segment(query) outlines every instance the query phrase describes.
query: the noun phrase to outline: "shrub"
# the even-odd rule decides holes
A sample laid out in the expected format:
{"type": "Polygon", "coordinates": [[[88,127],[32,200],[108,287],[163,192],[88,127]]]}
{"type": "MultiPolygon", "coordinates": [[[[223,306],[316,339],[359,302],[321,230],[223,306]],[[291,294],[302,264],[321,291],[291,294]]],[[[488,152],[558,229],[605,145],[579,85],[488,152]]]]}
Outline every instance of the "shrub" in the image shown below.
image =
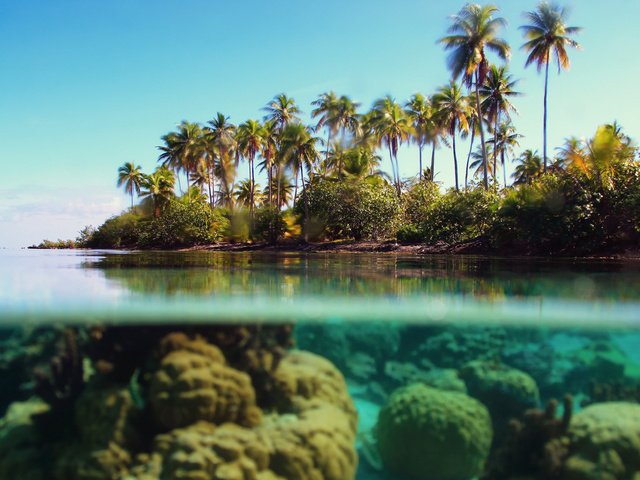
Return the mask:
{"type": "Polygon", "coordinates": [[[254,212],[254,220],[253,224],[252,235],[255,239],[265,241],[269,243],[275,243],[282,238],[287,230],[287,224],[281,211],[275,207],[264,207],[254,212]]]}
{"type": "Polygon", "coordinates": [[[427,181],[423,181],[413,185],[403,194],[404,212],[404,220],[407,224],[417,226],[423,223],[429,212],[441,196],[437,183],[427,181]]]}
{"type": "Polygon", "coordinates": [[[138,243],[139,229],[139,224],[142,217],[132,212],[127,212],[120,215],[112,217],[105,221],[91,236],[87,241],[87,246],[91,248],[112,248],[116,249],[121,248],[135,247],[138,243]]]}
{"type": "Polygon", "coordinates": [[[452,190],[436,198],[434,202],[421,213],[421,222],[419,226],[423,239],[427,242],[434,242],[441,241],[452,243],[466,241],[486,234],[494,223],[499,198],[497,194],[491,191],[486,191],[480,187],[466,192],[459,192],[452,190]]]}
{"type": "Polygon", "coordinates": [[[304,215],[305,201],[308,201],[309,221],[307,225],[307,232],[314,236],[325,236],[329,238],[378,239],[393,236],[398,228],[401,210],[400,203],[394,189],[387,183],[381,180],[377,181],[342,181],[322,180],[317,182],[307,189],[306,196],[297,203],[296,210],[299,215],[304,215]]]}
{"type": "Polygon", "coordinates": [[[532,253],[536,252],[545,253],[585,250],[600,242],[600,233],[594,222],[594,200],[598,193],[589,191],[580,181],[570,175],[562,173],[544,175],[528,185],[522,185],[508,192],[499,209],[496,223],[493,228],[492,235],[495,246],[500,247],[511,246],[532,253]]]}
{"type": "Polygon", "coordinates": [[[189,203],[178,200],[171,200],[161,216],[146,221],[141,225],[138,245],[147,248],[169,248],[209,244],[221,240],[224,232],[228,227],[229,222],[222,212],[211,208],[206,202],[195,200],[189,203]]]}
{"type": "Polygon", "coordinates": [[[396,236],[397,240],[401,243],[416,243],[422,241],[422,234],[418,228],[418,227],[412,224],[405,224],[400,227],[397,232],[396,236]]]}

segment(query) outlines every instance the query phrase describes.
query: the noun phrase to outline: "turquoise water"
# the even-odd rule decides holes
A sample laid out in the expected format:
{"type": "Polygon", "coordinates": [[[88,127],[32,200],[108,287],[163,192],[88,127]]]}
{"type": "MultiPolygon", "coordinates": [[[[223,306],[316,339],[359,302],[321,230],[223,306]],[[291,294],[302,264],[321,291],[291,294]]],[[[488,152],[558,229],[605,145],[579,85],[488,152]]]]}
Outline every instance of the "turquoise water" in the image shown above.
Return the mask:
{"type": "Polygon", "coordinates": [[[631,479],[640,474],[640,424],[640,263],[627,261],[521,259],[373,254],[340,254],[181,252],[16,251],[0,251],[0,416],[0,478],[85,479],[389,479],[461,480],[479,478],[631,479]]]}

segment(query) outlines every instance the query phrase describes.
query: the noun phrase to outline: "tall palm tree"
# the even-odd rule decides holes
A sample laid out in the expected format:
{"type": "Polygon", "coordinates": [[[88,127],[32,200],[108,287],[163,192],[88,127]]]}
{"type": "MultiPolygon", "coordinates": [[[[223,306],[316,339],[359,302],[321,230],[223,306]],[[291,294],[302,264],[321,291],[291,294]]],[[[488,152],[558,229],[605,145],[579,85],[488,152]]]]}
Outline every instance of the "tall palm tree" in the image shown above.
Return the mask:
{"type": "Polygon", "coordinates": [[[405,106],[407,114],[412,121],[413,131],[412,140],[417,144],[419,151],[419,180],[422,181],[423,167],[422,154],[424,146],[429,142],[433,127],[433,119],[431,103],[431,99],[419,93],[415,93],[409,100],[405,106]]]}
{"type": "MultiPolygon", "coordinates": [[[[506,66],[500,66],[492,65],[484,83],[480,89],[481,103],[482,110],[490,121],[492,121],[493,139],[493,143],[494,147],[498,145],[499,123],[503,117],[507,120],[511,120],[511,114],[517,112],[515,106],[511,103],[510,99],[521,94],[513,89],[517,82],[512,75],[508,73],[506,66]]],[[[496,178],[498,149],[493,147],[493,160],[494,183],[498,182],[496,178]]]]}
{"type": "Polygon", "coordinates": [[[254,201],[255,187],[255,170],[254,165],[256,156],[261,152],[264,144],[264,133],[263,128],[259,121],[255,120],[249,120],[239,126],[237,130],[236,139],[239,153],[248,160],[249,166],[249,176],[250,198],[249,206],[252,215],[255,203],[254,201]]]}
{"type": "Polygon", "coordinates": [[[528,54],[525,66],[536,64],[538,72],[545,66],[544,108],[543,119],[543,169],[546,173],[547,165],[547,110],[549,65],[552,55],[557,59],[558,73],[570,67],[570,61],[567,52],[567,47],[580,48],[580,45],[570,37],[583,29],[579,27],[570,27],[566,25],[567,9],[558,5],[542,1],[538,5],[535,11],[525,12],[525,16],[529,23],[520,27],[526,40],[522,47],[528,54]]]}
{"type": "Polygon", "coordinates": [[[159,217],[163,208],[167,205],[170,199],[174,197],[175,176],[172,171],[165,167],[160,167],[150,175],[146,176],[142,188],[140,196],[144,198],[151,198],[154,206],[154,216],[159,217]]]}
{"type": "Polygon", "coordinates": [[[374,102],[372,111],[373,115],[373,123],[380,142],[385,144],[389,151],[389,155],[394,177],[394,182],[398,196],[401,194],[401,189],[399,167],[397,156],[398,150],[404,141],[407,141],[412,133],[412,126],[410,120],[400,105],[391,96],[387,96],[374,102]]]}
{"type": "Polygon", "coordinates": [[[141,166],[136,166],[131,162],[127,162],[118,169],[118,179],[117,183],[118,187],[124,186],[125,192],[131,195],[131,209],[134,205],[133,200],[134,191],[138,195],[140,194],[140,190],[144,180],[144,175],[141,171],[141,166]]]}
{"type": "Polygon", "coordinates": [[[513,174],[514,184],[525,184],[530,183],[537,177],[543,173],[543,167],[541,158],[536,152],[529,149],[524,151],[518,159],[519,162],[513,174]]]}
{"type": "MultiPolygon", "coordinates": [[[[489,69],[489,63],[484,49],[494,52],[503,60],[508,60],[510,53],[510,48],[506,42],[498,37],[499,30],[506,25],[506,21],[500,17],[493,17],[499,10],[496,6],[492,5],[481,6],[477,4],[467,4],[458,13],[452,17],[452,24],[448,31],[449,35],[440,39],[440,43],[444,44],[445,50],[451,50],[448,59],[448,66],[452,73],[453,79],[461,77],[469,88],[475,83],[476,106],[479,119],[483,119],[483,113],[480,102],[479,88],[484,83],[485,77],[489,69]]],[[[484,158],[484,187],[488,188],[487,162],[486,147],[482,122],[481,120],[478,125],[480,131],[482,154],[484,158]]]]}
{"type": "Polygon", "coordinates": [[[470,139],[468,152],[466,161],[464,185],[465,191],[468,186],[468,176],[470,165],[470,160],[474,153],[473,149],[476,136],[479,134],[479,129],[480,123],[478,118],[477,109],[473,106],[474,103],[471,98],[468,98],[469,112],[469,117],[468,119],[469,127],[468,131],[462,131],[461,136],[463,139],[470,135],[470,139]]]}
{"type": "MultiPolygon", "coordinates": [[[[263,160],[260,164],[261,169],[267,171],[268,192],[268,203],[270,207],[273,202],[273,197],[272,193],[274,170],[277,166],[275,160],[278,148],[278,133],[275,122],[268,120],[263,123],[263,133],[262,156],[263,160]]],[[[276,188],[275,191],[279,192],[280,188],[276,188]]],[[[281,177],[277,176],[277,181],[279,181],[281,177]]]]}
{"type": "Polygon", "coordinates": [[[459,191],[458,170],[458,164],[456,150],[456,135],[458,131],[468,131],[469,127],[468,119],[471,114],[472,110],[468,103],[468,97],[464,96],[460,87],[455,82],[451,81],[449,85],[441,87],[433,98],[433,102],[437,109],[439,118],[442,124],[446,126],[448,133],[452,138],[452,146],[454,161],[455,183],[457,192],[459,191]]]}

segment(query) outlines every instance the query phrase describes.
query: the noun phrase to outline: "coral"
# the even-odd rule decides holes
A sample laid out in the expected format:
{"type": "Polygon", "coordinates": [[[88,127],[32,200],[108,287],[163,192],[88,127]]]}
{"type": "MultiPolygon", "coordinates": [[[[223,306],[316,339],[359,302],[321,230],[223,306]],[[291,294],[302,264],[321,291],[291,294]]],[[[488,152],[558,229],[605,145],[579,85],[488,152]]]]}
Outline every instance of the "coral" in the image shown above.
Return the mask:
{"type": "Polygon", "coordinates": [[[149,403],[155,422],[165,430],[188,426],[196,421],[203,420],[218,424],[226,422],[232,422],[247,426],[253,426],[260,422],[261,412],[256,405],[256,397],[250,378],[247,374],[226,366],[224,356],[217,347],[207,343],[200,337],[191,339],[182,333],[173,333],[164,338],[159,347],[161,358],[159,367],[151,376],[149,383],[149,403]]]}
{"type": "Polygon", "coordinates": [[[413,383],[421,383],[435,388],[466,393],[466,387],[464,382],[459,378],[456,370],[452,369],[443,369],[432,367],[428,370],[418,367],[412,363],[404,362],[388,361],[385,365],[385,386],[389,387],[393,390],[413,383]]]}
{"type": "Polygon", "coordinates": [[[452,368],[457,369],[470,361],[479,359],[488,360],[494,360],[500,357],[500,352],[506,342],[507,333],[503,328],[489,327],[482,328],[474,327],[455,327],[449,326],[433,329],[430,334],[417,348],[413,349],[414,353],[412,360],[419,360],[426,358],[435,365],[442,368],[452,368]]]}
{"type": "Polygon", "coordinates": [[[492,440],[492,429],[490,416],[486,408],[478,401],[462,393],[442,391],[420,384],[414,384],[398,390],[392,394],[389,400],[380,411],[375,431],[380,455],[384,464],[394,473],[418,480],[432,479],[445,480],[466,480],[481,473],[487,458],[492,440]]]}
{"type": "Polygon", "coordinates": [[[609,402],[590,406],[574,416],[568,429],[569,447],[569,456],[564,467],[563,480],[632,480],[640,478],[640,405],[626,402],[609,402]]]}
{"type": "Polygon", "coordinates": [[[35,397],[26,402],[14,402],[9,408],[6,415],[0,421],[0,478],[4,479],[45,480],[47,476],[44,466],[43,458],[45,457],[45,452],[42,446],[43,440],[32,424],[32,417],[49,411],[49,406],[35,397]]]}
{"type": "Polygon", "coordinates": [[[494,426],[497,432],[501,431],[508,421],[521,415],[528,409],[538,406],[540,399],[537,385],[531,376],[523,372],[500,363],[484,361],[471,361],[460,370],[460,377],[464,380],[469,394],[483,403],[490,411],[494,426]]]}
{"type": "Polygon", "coordinates": [[[214,478],[234,480],[254,479],[259,480],[346,480],[355,478],[357,459],[354,446],[355,436],[355,411],[346,391],[346,386],[340,373],[327,361],[306,352],[292,352],[283,358],[274,374],[282,411],[266,415],[260,425],[248,428],[229,423],[217,426],[203,421],[156,436],[151,453],[140,455],[130,473],[140,480],[174,479],[205,480],[214,478]]]}
{"type": "Polygon", "coordinates": [[[507,434],[500,439],[498,448],[491,460],[486,472],[483,476],[483,480],[501,480],[513,478],[542,478],[550,480],[559,478],[566,457],[568,453],[568,442],[565,436],[571,420],[573,407],[573,402],[571,396],[566,396],[564,400],[562,418],[557,418],[558,403],[554,400],[549,401],[546,410],[533,409],[529,410],[520,418],[510,420],[507,434]]]}

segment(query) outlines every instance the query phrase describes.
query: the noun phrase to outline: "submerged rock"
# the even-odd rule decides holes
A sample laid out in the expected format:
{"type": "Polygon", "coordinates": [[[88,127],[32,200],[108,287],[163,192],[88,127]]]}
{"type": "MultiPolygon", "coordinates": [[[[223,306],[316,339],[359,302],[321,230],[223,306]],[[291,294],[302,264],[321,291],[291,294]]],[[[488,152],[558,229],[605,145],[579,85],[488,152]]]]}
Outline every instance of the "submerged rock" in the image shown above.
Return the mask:
{"type": "Polygon", "coordinates": [[[489,412],[480,402],[462,393],[442,391],[420,384],[414,384],[398,390],[392,394],[389,400],[380,411],[375,431],[379,453],[384,465],[396,475],[403,475],[416,480],[467,480],[481,473],[488,456],[493,434],[489,412]]]}

